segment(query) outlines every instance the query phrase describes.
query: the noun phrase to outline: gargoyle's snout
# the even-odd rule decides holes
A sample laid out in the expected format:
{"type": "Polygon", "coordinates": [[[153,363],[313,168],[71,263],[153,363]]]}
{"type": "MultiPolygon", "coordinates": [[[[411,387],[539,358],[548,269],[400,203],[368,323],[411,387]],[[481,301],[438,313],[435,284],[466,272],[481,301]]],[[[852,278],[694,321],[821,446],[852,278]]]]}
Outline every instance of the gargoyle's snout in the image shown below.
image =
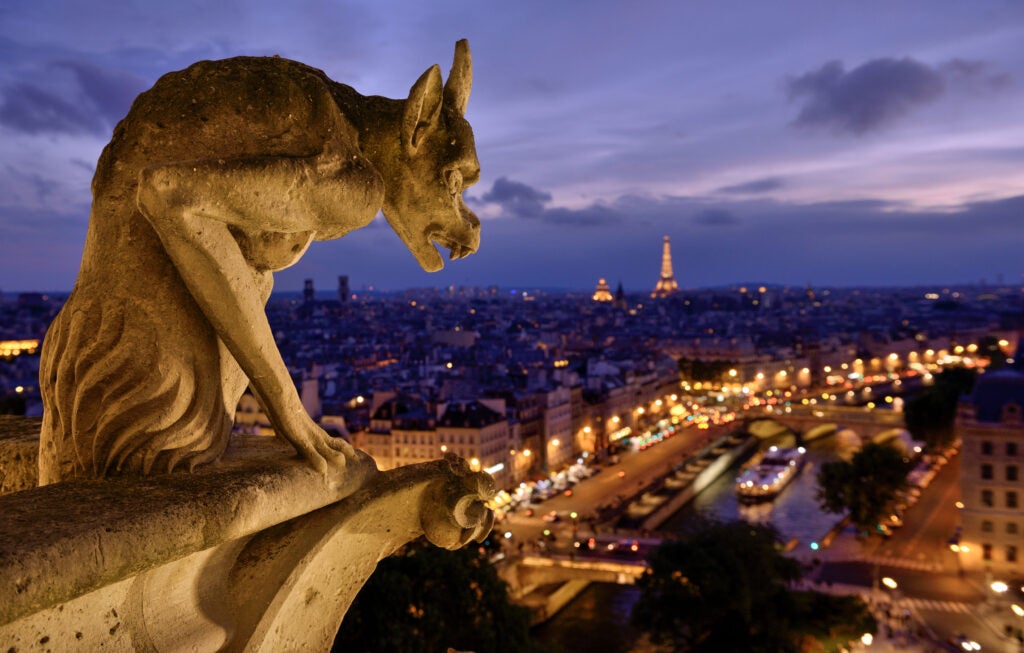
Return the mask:
{"type": "Polygon", "coordinates": [[[456,237],[461,246],[457,256],[454,250],[452,252],[452,259],[464,257],[474,253],[479,249],[480,239],[480,220],[464,203],[460,202],[460,216],[462,219],[462,224],[456,237]]]}

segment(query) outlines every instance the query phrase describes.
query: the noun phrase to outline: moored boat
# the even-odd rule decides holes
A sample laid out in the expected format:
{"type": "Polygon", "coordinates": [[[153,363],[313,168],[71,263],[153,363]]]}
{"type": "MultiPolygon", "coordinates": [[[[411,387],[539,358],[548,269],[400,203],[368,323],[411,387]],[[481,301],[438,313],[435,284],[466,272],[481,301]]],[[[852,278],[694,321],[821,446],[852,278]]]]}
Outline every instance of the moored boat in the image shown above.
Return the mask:
{"type": "Polygon", "coordinates": [[[736,479],[735,487],[739,500],[746,502],[768,501],[776,497],[795,477],[801,469],[806,451],[803,447],[791,448],[779,448],[772,445],[758,463],[746,468],[736,479]]]}

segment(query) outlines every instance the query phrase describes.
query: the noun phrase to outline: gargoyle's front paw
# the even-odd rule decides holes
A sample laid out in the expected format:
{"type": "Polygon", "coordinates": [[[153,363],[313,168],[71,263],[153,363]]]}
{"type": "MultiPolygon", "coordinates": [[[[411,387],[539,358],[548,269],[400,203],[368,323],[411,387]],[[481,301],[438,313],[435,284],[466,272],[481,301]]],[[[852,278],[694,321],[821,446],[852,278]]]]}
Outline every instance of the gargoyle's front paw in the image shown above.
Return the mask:
{"type": "Polygon", "coordinates": [[[422,520],[425,534],[433,544],[455,550],[472,540],[481,541],[490,533],[494,520],[493,511],[485,504],[495,495],[495,483],[491,475],[481,472],[472,472],[464,460],[449,453],[444,459],[449,465],[449,475],[445,482],[438,484],[430,494],[430,501],[424,501],[422,520]]]}
{"type": "Polygon", "coordinates": [[[346,486],[357,487],[372,474],[378,471],[375,462],[366,454],[357,450],[343,438],[333,438],[311,420],[297,429],[287,432],[292,436],[291,441],[302,458],[325,479],[330,486],[335,487],[346,486]]]}

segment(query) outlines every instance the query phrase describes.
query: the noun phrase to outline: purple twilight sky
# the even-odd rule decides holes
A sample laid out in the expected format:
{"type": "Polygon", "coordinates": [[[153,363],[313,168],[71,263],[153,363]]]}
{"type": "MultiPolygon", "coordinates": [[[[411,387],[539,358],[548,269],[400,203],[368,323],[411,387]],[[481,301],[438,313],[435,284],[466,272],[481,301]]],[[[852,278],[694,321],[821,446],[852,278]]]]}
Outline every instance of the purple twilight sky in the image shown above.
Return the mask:
{"type": "Polygon", "coordinates": [[[277,275],[278,290],[297,290],[308,276],[326,291],[347,273],[354,289],[458,285],[592,288],[600,276],[631,291],[648,291],[659,275],[662,234],[671,236],[676,277],[683,287],[755,282],[827,285],[891,285],[1020,280],[1024,267],[1024,4],[1014,0],[824,3],[819,1],[755,2],[586,1],[469,3],[448,1],[244,0],[153,2],[142,0],[3,0],[0,17],[0,290],[69,290],[74,283],[89,217],[89,185],[99,153],[134,97],[162,75],[201,59],[276,54],[308,63],[364,93],[402,98],[422,71],[435,62],[447,73],[456,39],[469,38],[474,60],[474,86],[467,115],[474,128],[484,176],[466,195],[484,222],[480,252],[433,275],[423,272],[383,220],[336,242],[316,243],[296,266],[277,275]]]}

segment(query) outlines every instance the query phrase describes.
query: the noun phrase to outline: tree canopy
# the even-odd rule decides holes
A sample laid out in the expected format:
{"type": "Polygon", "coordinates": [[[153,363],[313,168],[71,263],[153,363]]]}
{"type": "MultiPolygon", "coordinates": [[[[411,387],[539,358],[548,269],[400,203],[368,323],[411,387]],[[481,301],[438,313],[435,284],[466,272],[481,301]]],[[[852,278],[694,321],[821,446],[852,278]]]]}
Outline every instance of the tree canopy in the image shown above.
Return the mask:
{"type": "Polygon", "coordinates": [[[700,517],[677,541],[666,541],[648,556],[649,570],[636,582],[641,594],[632,611],[632,623],[646,632],[652,641],[668,650],[701,653],[786,653],[806,650],[839,651],[864,633],[875,631],[875,624],[863,602],[859,598],[791,590],[791,583],[800,577],[799,564],[781,553],[779,533],[770,525],[752,525],[742,522],[719,522],[700,517]]]}
{"type": "Polygon", "coordinates": [[[800,577],[799,564],[779,553],[779,536],[773,527],[735,522],[707,522],[676,541],[667,541],[651,553],[648,558],[649,570],[636,582],[642,593],[632,611],[632,623],[649,634],[654,642],[689,651],[795,651],[790,626],[795,604],[787,588],[789,582],[800,577]]]}
{"type": "Polygon", "coordinates": [[[479,653],[511,653],[541,651],[540,645],[532,640],[529,633],[530,619],[528,609],[510,603],[506,586],[487,559],[487,552],[472,546],[450,552],[420,541],[407,546],[402,552],[381,562],[347,612],[332,649],[335,653],[371,651],[378,653],[434,653],[451,648],[479,653]]]}
{"type": "Polygon", "coordinates": [[[935,377],[933,385],[924,389],[906,403],[904,410],[904,421],[907,429],[915,439],[923,441],[931,448],[937,448],[949,445],[955,438],[954,426],[959,398],[971,391],[976,375],[975,370],[961,367],[945,368],[945,370],[935,377]]]}
{"type": "Polygon", "coordinates": [[[737,364],[733,361],[709,360],[681,357],[677,362],[682,377],[689,381],[720,381],[730,368],[734,368],[737,364]]]}
{"type": "Polygon", "coordinates": [[[897,449],[888,445],[869,443],[856,453],[849,462],[840,460],[822,464],[817,476],[818,488],[816,496],[821,507],[828,512],[837,513],[848,512],[852,523],[861,530],[872,530],[887,513],[898,491],[906,486],[906,477],[911,468],[911,462],[897,449]]]}

